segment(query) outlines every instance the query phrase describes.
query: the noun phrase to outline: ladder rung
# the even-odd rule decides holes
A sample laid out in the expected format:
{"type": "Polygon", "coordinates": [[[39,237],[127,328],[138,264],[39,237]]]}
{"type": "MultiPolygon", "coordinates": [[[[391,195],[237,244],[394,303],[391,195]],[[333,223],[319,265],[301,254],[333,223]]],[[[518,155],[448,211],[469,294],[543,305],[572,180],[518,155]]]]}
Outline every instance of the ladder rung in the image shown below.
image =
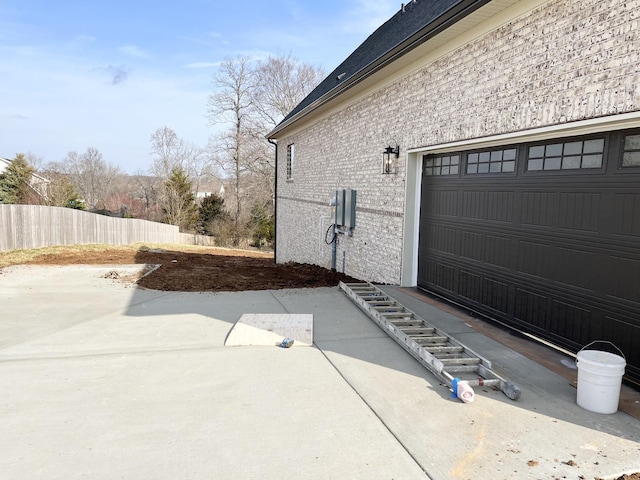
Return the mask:
{"type": "Polygon", "coordinates": [[[404,307],[398,306],[393,306],[389,305],[391,306],[377,306],[373,307],[374,309],[378,311],[382,314],[388,313],[392,313],[405,312],[404,307]]]}
{"type": "Polygon", "coordinates": [[[466,373],[472,372],[476,372],[478,367],[477,365],[456,365],[452,366],[447,366],[443,369],[449,372],[453,372],[457,373],[461,372],[466,373]]]}
{"type": "Polygon", "coordinates": [[[440,359],[444,365],[477,365],[481,362],[479,358],[469,357],[465,357],[461,358],[452,358],[440,359]]]}
{"type": "Polygon", "coordinates": [[[464,348],[460,346],[441,346],[443,347],[433,346],[435,347],[431,347],[427,348],[427,351],[432,354],[445,353],[460,353],[464,351],[464,348]]]}
{"type": "Polygon", "coordinates": [[[448,341],[448,337],[436,336],[427,336],[417,335],[414,337],[413,335],[409,335],[412,339],[420,343],[420,341],[424,342],[433,343],[444,343],[448,341]]]}
{"type": "Polygon", "coordinates": [[[446,343],[438,343],[430,342],[427,337],[415,336],[417,337],[412,337],[412,340],[422,347],[428,352],[429,348],[433,346],[437,346],[438,347],[442,346],[446,346],[446,343]]]}
{"type": "MultiPolygon", "coordinates": [[[[404,311],[400,311],[398,312],[380,312],[384,317],[390,319],[392,322],[394,318],[409,318],[413,319],[415,317],[412,313],[404,311]]],[[[418,321],[422,324],[422,319],[418,321]]]]}
{"type": "MultiPolygon", "coordinates": [[[[425,327],[422,326],[418,327],[400,328],[401,331],[407,335],[411,336],[418,335],[431,335],[435,332],[435,328],[425,327]]],[[[435,338],[447,338],[445,337],[432,337],[435,338]]]]}
{"type": "Polygon", "coordinates": [[[459,358],[468,358],[470,357],[461,356],[459,356],[463,354],[457,353],[438,353],[433,356],[436,358],[444,362],[445,360],[459,358]]]}
{"type": "Polygon", "coordinates": [[[396,305],[396,302],[390,299],[386,298],[387,299],[375,298],[370,298],[372,299],[365,298],[364,300],[367,304],[372,305],[396,305]]]}
{"type": "Polygon", "coordinates": [[[360,297],[366,301],[370,300],[381,299],[389,300],[389,297],[385,295],[371,294],[368,294],[364,295],[359,295],[360,297]]]}
{"type": "MultiPolygon", "coordinates": [[[[468,358],[470,358],[465,356],[464,357],[464,353],[459,352],[456,352],[452,353],[438,353],[432,354],[434,357],[440,360],[447,359],[468,358]]],[[[427,347],[424,349],[428,351],[427,347]]]]}
{"type": "Polygon", "coordinates": [[[351,283],[346,285],[354,292],[357,293],[366,292],[370,292],[376,294],[379,292],[376,288],[365,285],[364,286],[351,283]]]}
{"type": "Polygon", "coordinates": [[[423,325],[422,321],[416,320],[414,320],[391,319],[390,322],[394,325],[401,328],[402,329],[405,327],[418,327],[423,325]]]}

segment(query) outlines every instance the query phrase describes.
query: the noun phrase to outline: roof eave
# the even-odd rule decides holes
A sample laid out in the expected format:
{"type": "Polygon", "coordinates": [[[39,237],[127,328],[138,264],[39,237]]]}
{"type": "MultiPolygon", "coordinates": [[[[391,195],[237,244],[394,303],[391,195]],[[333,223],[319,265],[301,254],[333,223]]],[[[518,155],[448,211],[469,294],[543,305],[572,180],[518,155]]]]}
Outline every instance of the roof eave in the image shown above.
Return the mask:
{"type": "Polygon", "coordinates": [[[368,65],[322,96],[293,116],[277,126],[267,135],[267,139],[276,139],[278,134],[323,105],[329,102],[404,55],[453,25],[492,0],[466,0],[439,17],[368,65]]]}

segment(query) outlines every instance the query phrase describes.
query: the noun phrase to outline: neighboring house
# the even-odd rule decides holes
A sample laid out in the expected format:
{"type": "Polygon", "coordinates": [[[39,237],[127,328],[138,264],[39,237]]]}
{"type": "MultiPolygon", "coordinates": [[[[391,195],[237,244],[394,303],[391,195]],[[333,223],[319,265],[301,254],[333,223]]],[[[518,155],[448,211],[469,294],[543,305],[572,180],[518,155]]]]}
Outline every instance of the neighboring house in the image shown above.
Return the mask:
{"type": "Polygon", "coordinates": [[[269,134],[277,143],[276,261],[310,263],[330,267],[367,281],[416,286],[575,351],[595,340],[609,340],[625,352],[628,375],[640,382],[640,67],[640,3],[636,0],[481,0],[417,0],[409,3],[375,32],[338,67],[269,134]],[[333,246],[329,203],[338,189],[353,189],[342,225],[333,246]]]}
{"type": "Polygon", "coordinates": [[[225,188],[224,184],[221,180],[217,179],[211,179],[198,184],[198,190],[193,192],[197,203],[199,204],[205,197],[215,194],[223,198],[224,198],[225,194],[225,188]]]}
{"type": "MultiPolygon", "coordinates": [[[[35,173],[34,172],[31,176],[30,186],[37,195],[46,200],[48,197],[48,186],[51,181],[35,173]]],[[[12,160],[0,157],[0,175],[11,164],[12,160]]]]}

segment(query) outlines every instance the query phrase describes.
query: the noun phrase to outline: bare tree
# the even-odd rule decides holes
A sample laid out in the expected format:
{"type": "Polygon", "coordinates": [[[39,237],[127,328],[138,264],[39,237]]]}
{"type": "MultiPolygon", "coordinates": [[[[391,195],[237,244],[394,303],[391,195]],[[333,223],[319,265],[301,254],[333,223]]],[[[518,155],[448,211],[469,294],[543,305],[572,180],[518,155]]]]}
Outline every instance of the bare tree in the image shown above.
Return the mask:
{"type": "Polygon", "coordinates": [[[271,57],[259,63],[255,71],[253,93],[256,110],[259,115],[260,126],[265,135],[279,124],[281,120],[293,110],[322,80],[326,75],[321,68],[301,63],[289,53],[287,56],[271,57]]]}
{"type": "Polygon", "coordinates": [[[40,156],[32,152],[28,152],[24,155],[30,165],[33,166],[36,171],[39,171],[43,166],[44,162],[43,157],[40,156]]]}
{"type": "Polygon", "coordinates": [[[215,176],[211,168],[209,160],[204,149],[186,141],[178,137],[175,131],[165,126],[158,129],[151,137],[151,143],[152,147],[151,152],[154,156],[153,163],[151,167],[151,173],[157,177],[163,179],[167,179],[175,168],[179,167],[186,173],[193,185],[197,197],[203,178],[210,176],[215,176]]]}
{"type": "MultiPolygon", "coordinates": [[[[251,163],[252,172],[257,176],[256,183],[261,186],[261,190],[272,198],[275,192],[275,169],[273,149],[265,140],[268,133],[280,123],[320,82],[326,75],[321,68],[302,63],[290,53],[285,56],[270,57],[258,64],[254,74],[254,87],[252,91],[256,114],[254,118],[253,139],[255,161],[251,163]]],[[[265,203],[263,197],[254,199],[254,203],[272,211],[273,206],[265,203]]]]}
{"type": "Polygon", "coordinates": [[[66,174],[84,200],[88,208],[106,208],[109,197],[117,187],[117,182],[121,172],[117,166],[107,163],[97,149],[90,147],[82,155],[74,151],[69,152],[62,162],[50,164],[49,168],[54,169],[60,173],[66,174]]]}
{"type": "Polygon", "coordinates": [[[151,136],[151,152],[154,157],[152,166],[150,168],[151,173],[157,177],[162,178],[168,178],[172,169],[179,166],[182,167],[183,161],[181,149],[182,149],[181,142],[175,131],[168,127],[164,126],[156,130],[151,136]]]}
{"type": "Polygon", "coordinates": [[[211,124],[227,123],[232,126],[229,130],[221,134],[215,139],[214,158],[222,169],[230,175],[234,183],[233,193],[235,212],[233,218],[236,231],[239,231],[242,208],[241,196],[242,192],[242,177],[251,161],[245,148],[248,144],[250,121],[251,117],[254,113],[253,94],[253,70],[251,66],[249,57],[239,56],[235,58],[226,58],[221,64],[219,73],[214,77],[213,82],[216,91],[208,97],[208,117],[211,124]]]}
{"type": "Polygon", "coordinates": [[[317,84],[323,78],[323,72],[318,68],[299,63],[296,59],[290,55],[283,57],[271,57],[264,61],[253,64],[248,57],[225,58],[213,80],[214,92],[209,96],[208,115],[211,125],[228,124],[229,128],[211,137],[209,149],[213,158],[228,175],[233,183],[232,198],[227,198],[225,204],[234,210],[233,218],[236,232],[240,232],[241,224],[250,220],[250,210],[257,206],[272,215],[275,180],[273,149],[266,140],[267,135],[317,84]]]}
{"type": "Polygon", "coordinates": [[[131,214],[136,217],[159,222],[162,220],[162,210],[160,204],[160,199],[162,192],[162,180],[155,176],[147,175],[139,171],[131,177],[129,189],[131,195],[134,200],[130,210],[131,214]]]}

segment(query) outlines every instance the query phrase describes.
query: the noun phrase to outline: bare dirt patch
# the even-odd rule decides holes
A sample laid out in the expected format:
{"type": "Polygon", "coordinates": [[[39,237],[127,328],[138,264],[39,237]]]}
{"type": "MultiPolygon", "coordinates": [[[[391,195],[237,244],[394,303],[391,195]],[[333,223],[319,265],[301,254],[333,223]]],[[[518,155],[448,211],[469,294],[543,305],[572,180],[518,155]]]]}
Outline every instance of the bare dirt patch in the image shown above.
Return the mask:
{"type": "Polygon", "coordinates": [[[337,272],[314,265],[292,263],[282,264],[275,264],[271,253],[212,248],[194,248],[174,246],[157,248],[144,246],[130,247],[97,247],[92,248],[64,247],[43,250],[26,256],[17,261],[6,261],[0,264],[61,265],[86,264],[99,265],[148,264],[160,265],[157,269],[137,280],[139,286],[150,289],[166,291],[225,291],[268,290],[288,288],[307,288],[335,286],[341,281],[358,281],[352,278],[337,272]]]}

